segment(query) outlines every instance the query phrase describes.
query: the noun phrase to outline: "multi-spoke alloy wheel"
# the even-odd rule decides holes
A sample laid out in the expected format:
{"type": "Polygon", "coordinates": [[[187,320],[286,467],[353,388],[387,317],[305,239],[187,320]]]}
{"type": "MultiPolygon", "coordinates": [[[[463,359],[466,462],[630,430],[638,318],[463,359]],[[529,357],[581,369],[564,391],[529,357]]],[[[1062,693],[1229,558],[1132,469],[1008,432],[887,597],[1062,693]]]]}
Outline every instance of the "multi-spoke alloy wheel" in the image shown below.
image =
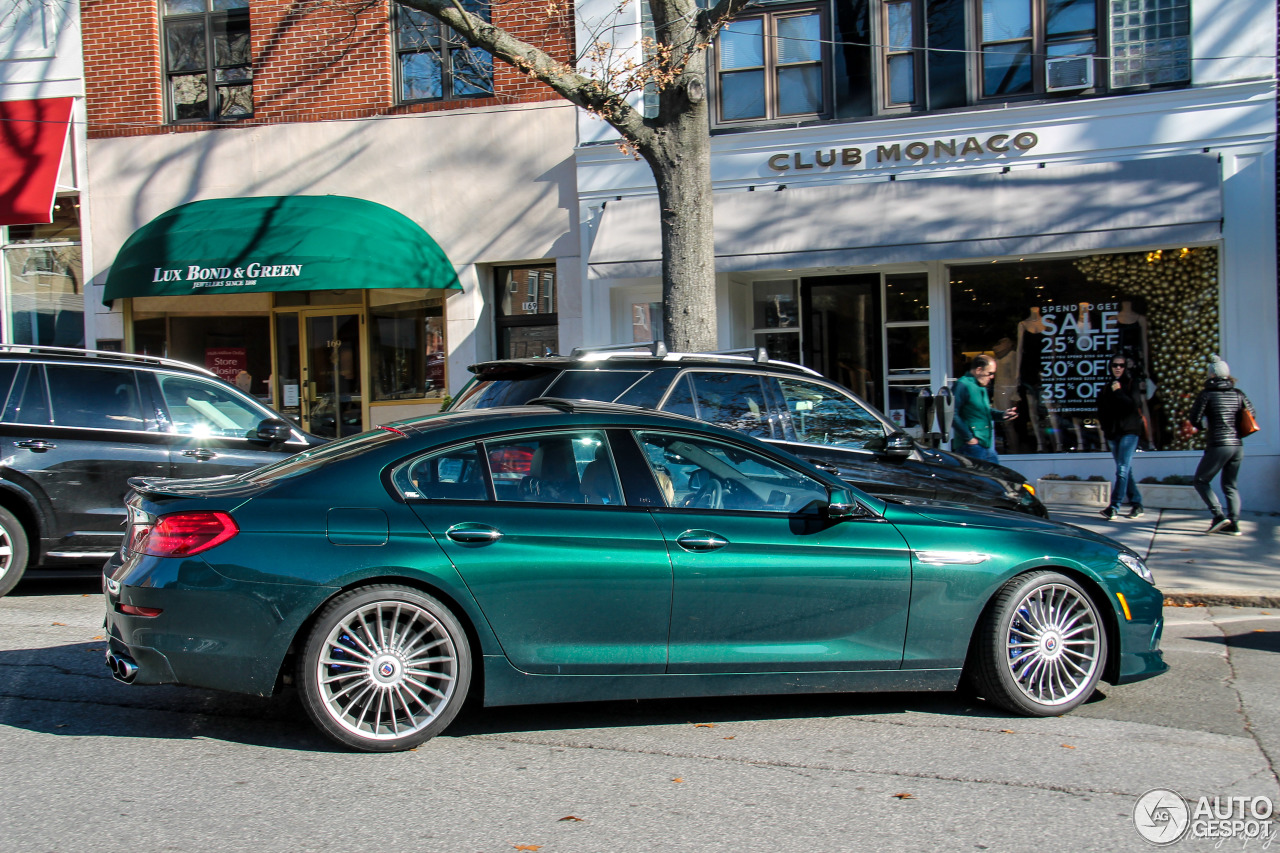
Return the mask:
{"type": "Polygon", "coordinates": [[[370,751],[390,751],[408,748],[424,741],[445,728],[457,713],[465,697],[470,679],[470,656],[465,637],[454,616],[436,600],[407,587],[377,586],[352,591],[334,600],[322,612],[310,636],[301,666],[302,693],[309,715],[326,734],[347,745],[370,751]]]}
{"type": "Polygon", "coordinates": [[[1089,698],[1094,691],[1106,661],[1106,631],[1097,607],[1088,594],[1071,578],[1052,572],[1036,572],[1014,578],[998,592],[980,626],[970,664],[970,676],[983,696],[1010,711],[1043,716],[1066,713],[1089,698]]]}
{"type": "Polygon", "coordinates": [[[28,550],[27,539],[24,529],[18,519],[5,509],[0,508],[0,596],[7,594],[18,582],[24,574],[28,560],[28,550]]]}

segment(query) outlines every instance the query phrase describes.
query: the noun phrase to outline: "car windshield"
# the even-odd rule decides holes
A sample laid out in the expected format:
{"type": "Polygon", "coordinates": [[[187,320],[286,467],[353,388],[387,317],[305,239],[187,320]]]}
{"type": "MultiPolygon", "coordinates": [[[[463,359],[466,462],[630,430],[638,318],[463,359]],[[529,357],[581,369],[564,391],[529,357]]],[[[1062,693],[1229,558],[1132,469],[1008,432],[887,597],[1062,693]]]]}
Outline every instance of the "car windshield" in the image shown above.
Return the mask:
{"type": "Polygon", "coordinates": [[[477,377],[463,389],[449,407],[450,412],[487,408],[522,405],[532,399],[542,396],[557,374],[553,371],[540,371],[535,373],[507,376],[477,377]]]}
{"type": "Polygon", "coordinates": [[[266,484],[296,476],[319,467],[355,457],[380,447],[387,443],[405,438],[403,432],[381,427],[374,430],[334,441],[299,453],[279,461],[254,470],[243,475],[247,481],[259,484],[266,484]]]}

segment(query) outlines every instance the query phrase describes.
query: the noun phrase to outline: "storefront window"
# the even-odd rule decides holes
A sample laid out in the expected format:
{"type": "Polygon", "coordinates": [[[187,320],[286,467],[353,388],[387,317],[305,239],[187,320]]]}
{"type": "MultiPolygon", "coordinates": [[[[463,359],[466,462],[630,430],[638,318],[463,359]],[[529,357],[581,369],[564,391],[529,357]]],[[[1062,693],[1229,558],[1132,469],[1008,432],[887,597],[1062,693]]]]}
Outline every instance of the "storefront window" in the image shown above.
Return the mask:
{"type": "Polygon", "coordinates": [[[372,401],[401,400],[443,395],[445,381],[444,297],[438,295],[424,296],[419,292],[400,290],[376,290],[369,293],[369,315],[372,401]]]}
{"type": "Polygon", "coordinates": [[[75,198],[59,197],[55,202],[52,223],[0,228],[0,244],[3,254],[3,269],[0,273],[8,299],[7,312],[11,321],[6,339],[9,343],[73,347],[84,346],[84,299],[78,206],[75,198]]]}
{"type": "Polygon", "coordinates": [[[555,266],[537,266],[531,267],[499,268],[496,272],[496,321],[499,358],[517,358],[541,356],[558,351],[558,323],[555,266]]]}
{"type": "Polygon", "coordinates": [[[887,414],[900,427],[914,429],[919,427],[916,409],[916,400],[922,390],[928,388],[930,376],[930,347],[928,277],[924,273],[885,275],[884,291],[885,317],[885,339],[887,362],[888,396],[887,414]]]}
{"type": "Polygon", "coordinates": [[[800,362],[800,342],[798,281],[794,280],[756,281],[753,286],[753,335],[755,347],[765,347],[771,358],[794,362],[800,362]]]}
{"type": "Polygon", "coordinates": [[[1210,354],[1220,352],[1217,249],[1206,247],[1089,256],[1073,259],[957,266],[950,269],[953,377],[964,373],[968,361],[981,352],[997,359],[997,371],[991,389],[996,408],[1017,407],[1017,416],[997,432],[997,450],[1002,453],[1105,452],[1106,445],[1097,420],[1097,395],[1107,380],[1107,365],[1114,354],[1131,357],[1142,380],[1148,430],[1142,441],[1148,449],[1181,450],[1197,448],[1202,438],[1181,436],[1179,428],[1201,386],[1210,354]]]}

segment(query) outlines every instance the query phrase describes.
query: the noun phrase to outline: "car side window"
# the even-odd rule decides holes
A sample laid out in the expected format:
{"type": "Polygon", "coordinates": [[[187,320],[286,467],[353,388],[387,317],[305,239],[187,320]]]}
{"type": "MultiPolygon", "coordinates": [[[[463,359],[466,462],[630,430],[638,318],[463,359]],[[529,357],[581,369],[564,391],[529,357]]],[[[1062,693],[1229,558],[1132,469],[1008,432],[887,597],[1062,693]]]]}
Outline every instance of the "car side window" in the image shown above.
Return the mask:
{"type": "Polygon", "coordinates": [[[392,480],[401,495],[408,499],[482,501],[488,500],[489,495],[479,451],[474,444],[431,454],[402,464],[393,471],[392,480]]]}
{"type": "Polygon", "coordinates": [[[159,380],[162,394],[171,424],[171,431],[183,435],[246,438],[253,432],[266,415],[227,389],[213,383],[196,378],[172,375],[159,375],[159,380]]]}
{"type": "MultiPolygon", "coordinates": [[[[54,425],[100,429],[143,431],[146,425],[135,375],[132,371],[107,368],[49,364],[45,366],[51,421],[54,425]]],[[[33,368],[27,390],[32,391],[32,381],[38,377],[38,370],[33,368]]]]}
{"type": "Polygon", "coordinates": [[[883,423],[855,400],[839,393],[835,389],[816,383],[792,378],[778,377],[778,382],[798,440],[807,443],[863,448],[872,440],[882,438],[887,434],[883,423]]]}
{"type": "Polygon", "coordinates": [[[679,378],[674,385],[662,410],[699,419],[719,426],[759,437],[772,438],[772,426],[768,417],[768,406],[761,381],[758,375],[724,372],[692,371],[679,378]]]}
{"type": "Polygon", "coordinates": [[[24,365],[19,372],[8,399],[3,417],[4,422],[34,425],[48,425],[50,421],[47,391],[43,370],[40,365],[24,365]]]}
{"type": "Polygon", "coordinates": [[[485,452],[496,498],[502,501],[573,503],[605,505],[623,503],[621,488],[605,434],[596,430],[577,430],[524,436],[485,443],[485,452]]]}
{"type": "Polygon", "coordinates": [[[668,507],[783,513],[811,511],[827,502],[829,493],[824,485],[806,475],[747,448],[707,438],[661,432],[639,432],[637,436],[668,507]]]}

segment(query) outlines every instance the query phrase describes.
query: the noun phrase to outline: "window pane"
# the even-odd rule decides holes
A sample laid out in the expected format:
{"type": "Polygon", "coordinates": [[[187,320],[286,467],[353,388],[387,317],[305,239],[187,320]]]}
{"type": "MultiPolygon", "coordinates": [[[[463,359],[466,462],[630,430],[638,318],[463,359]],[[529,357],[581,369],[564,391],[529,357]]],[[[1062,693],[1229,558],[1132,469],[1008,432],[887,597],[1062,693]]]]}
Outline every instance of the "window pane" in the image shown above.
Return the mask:
{"type": "Polygon", "coordinates": [[[719,38],[719,66],[721,70],[729,70],[762,66],[764,62],[763,37],[763,19],[753,18],[745,20],[729,22],[722,31],[719,38]]]}
{"type": "Polygon", "coordinates": [[[422,12],[402,6],[397,6],[397,34],[398,46],[403,49],[411,49],[420,48],[434,43],[438,40],[439,24],[436,19],[422,12]]]}
{"type": "Polygon", "coordinates": [[[165,15],[178,15],[183,14],[198,13],[206,11],[205,5],[205,0],[165,0],[163,9],[165,15]]]}
{"type": "Polygon", "coordinates": [[[443,328],[443,307],[441,298],[393,299],[397,291],[379,291],[370,292],[369,326],[371,365],[372,399],[376,401],[422,398],[438,393],[444,384],[445,350],[443,328]]]}
{"type": "Polygon", "coordinates": [[[143,431],[145,427],[136,380],[132,372],[112,369],[47,365],[46,369],[52,405],[53,424],[64,426],[143,431]]]}
{"type": "Polygon", "coordinates": [[[888,45],[890,50],[905,50],[913,47],[913,26],[912,5],[908,2],[895,2],[887,5],[888,19],[888,45]]]}
{"type": "Polygon", "coordinates": [[[885,330],[889,373],[901,376],[908,373],[928,375],[930,362],[929,357],[929,330],[927,326],[906,326],[904,327],[891,327],[885,330]]]}
{"type": "Polygon", "coordinates": [[[175,376],[160,376],[160,382],[171,425],[170,431],[185,435],[202,436],[247,437],[265,416],[262,410],[252,407],[247,400],[235,396],[226,388],[206,381],[175,376]]]}
{"type": "Polygon", "coordinates": [[[982,42],[990,42],[1031,37],[1031,0],[982,0],[982,42]]]}
{"type": "Polygon", "coordinates": [[[215,65],[221,66],[242,65],[249,65],[251,61],[251,49],[248,18],[238,16],[231,19],[212,19],[215,65]]]}
{"type": "Polygon", "coordinates": [[[79,281],[81,265],[81,247],[73,246],[11,248],[5,251],[4,256],[9,272],[9,305],[13,326],[13,343],[71,347],[84,346],[84,293],[79,281]]]}
{"type": "Polygon", "coordinates": [[[782,16],[776,20],[776,43],[777,63],[782,64],[817,62],[821,60],[821,18],[816,14],[782,16]]]}
{"type": "Polygon", "coordinates": [[[212,0],[212,7],[214,11],[223,11],[237,9],[249,9],[249,0],[212,0]]]}
{"type": "Polygon", "coordinates": [[[491,55],[487,51],[477,48],[462,48],[452,52],[454,95],[460,97],[489,94],[493,92],[493,63],[491,55]]]}
{"type": "Polygon", "coordinates": [[[171,98],[173,105],[175,120],[208,118],[208,97],[207,74],[195,74],[171,78],[171,98]]]}
{"type": "Polygon", "coordinates": [[[697,404],[697,417],[701,420],[729,429],[760,437],[771,437],[772,432],[768,417],[767,403],[759,377],[753,375],[695,372],[690,377],[697,404]]]}
{"type": "Polygon", "coordinates": [[[928,321],[928,282],[925,274],[886,275],[885,284],[886,308],[886,319],[891,322],[914,321],[928,321]]]}
{"type": "Polygon", "coordinates": [[[1046,53],[1049,58],[1093,55],[1095,51],[1095,42],[1091,40],[1060,42],[1046,45],[1046,53]]]}
{"type": "Polygon", "coordinates": [[[763,281],[754,283],[754,300],[753,329],[773,328],[796,328],[798,324],[798,314],[797,283],[791,279],[782,281],[763,281]]]}
{"type": "Polygon", "coordinates": [[[167,71],[174,72],[197,70],[204,70],[207,66],[207,56],[204,20],[169,22],[165,27],[166,41],[167,71]]]}
{"type": "Polygon", "coordinates": [[[591,463],[601,459],[607,470],[601,470],[601,465],[592,470],[592,477],[601,479],[595,485],[606,491],[611,487],[614,500],[620,493],[608,454],[604,434],[597,430],[524,437],[498,442],[489,442],[484,445],[497,500],[562,503],[603,503],[602,494],[597,494],[594,500],[583,492],[583,479],[591,463]]]}
{"type": "Polygon", "coordinates": [[[1006,44],[983,51],[983,94],[987,96],[1016,94],[1031,91],[1032,80],[1030,44],[1006,44]]]}
{"type": "Polygon", "coordinates": [[[800,441],[810,443],[861,447],[873,439],[882,438],[886,430],[880,421],[852,399],[843,396],[827,386],[801,380],[778,378],[783,397],[790,413],[793,427],[800,441]]]}
{"type": "Polygon", "coordinates": [[[438,99],[443,96],[441,68],[438,56],[426,53],[401,55],[402,100],[438,99]]]}
{"type": "Polygon", "coordinates": [[[889,102],[895,104],[908,104],[914,102],[914,61],[912,55],[904,54],[889,57],[888,65],[889,75],[889,102]]]}
{"type": "Polygon", "coordinates": [[[737,72],[721,75],[721,99],[722,119],[728,121],[765,117],[764,70],[759,71],[737,72]]]}
{"type": "Polygon", "coordinates": [[[410,499],[483,501],[488,499],[488,491],[478,453],[474,445],[458,448],[404,464],[393,473],[393,482],[403,496],[410,499]]]}
{"type": "Polygon", "coordinates": [[[247,86],[237,86],[221,87],[217,90],[219,98],[218,107],[218,117],[234,117],[250,115],[253,113],[252,85],[247,86]]]}
{"type": "Polygon", "coordinates": [[[1096,30],[1096,0],[1046,0],[1046,33],[1051,38],[1058,34],[1089,32],[1096,30]]]}
{"type": "Polygon", "coordinates": [[[20,373],[19,381],[11,394],[6,409],[4,418],[7,422],[46,425],[50,423],[50,415],[44,375],[39,365],[32,365],[27,369],[24,383],[20,373]]]}
{"type": "Polygon", "coordinates": [[[779,69],[778,82],[779,114],[786,115],[816,113],[821,111],[823,102],[821,65],[812,65],[779,69]]]}

